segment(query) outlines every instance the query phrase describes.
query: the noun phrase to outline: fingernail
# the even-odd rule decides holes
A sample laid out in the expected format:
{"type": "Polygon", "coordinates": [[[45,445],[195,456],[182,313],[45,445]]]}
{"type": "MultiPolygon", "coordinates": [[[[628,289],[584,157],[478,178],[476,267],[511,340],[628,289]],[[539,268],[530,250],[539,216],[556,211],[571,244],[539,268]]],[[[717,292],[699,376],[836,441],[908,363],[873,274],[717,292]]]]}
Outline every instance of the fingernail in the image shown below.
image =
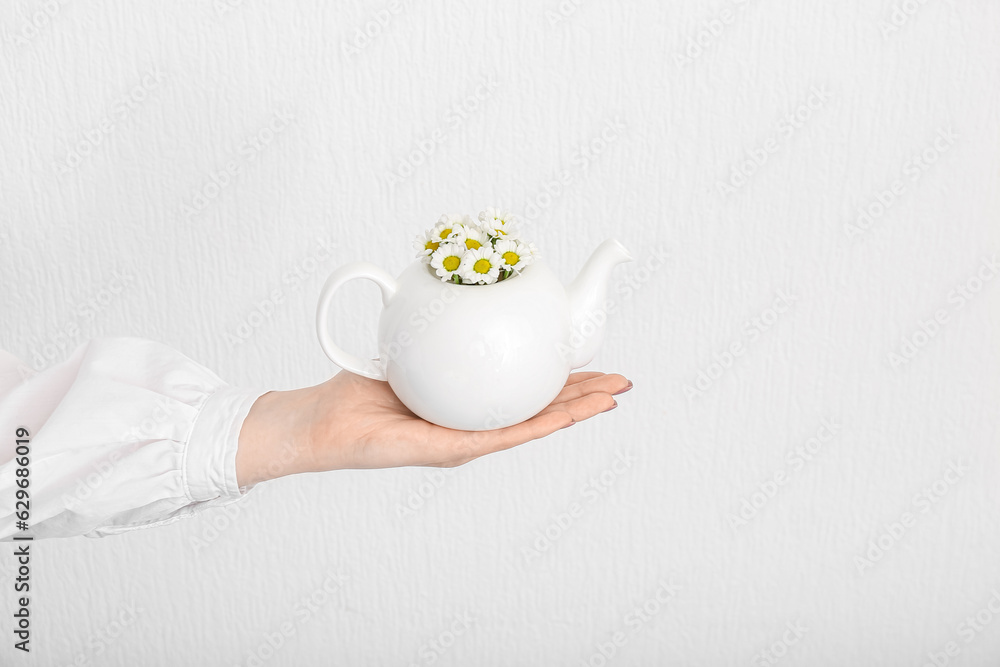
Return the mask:
{"type": "Polygon", "coordinates": [[[633,385],[632,381],[628,381],[628,383],[627,387],[612,395],[619,395],[624,393],[632,389],[634,385],[633,385]]]}
{"type": "Polygon", "coordinates": [[[615,400],[613,406],[604,411],[605,412],[611,411],[612,410],[618,407],[618,404],[615,400]]]}
{"type": "Polygon", "coordinates": [[[560,430],[574,425],[578,422],[573,421],[569,424],[568,424],[560,429],[560,430]]]}

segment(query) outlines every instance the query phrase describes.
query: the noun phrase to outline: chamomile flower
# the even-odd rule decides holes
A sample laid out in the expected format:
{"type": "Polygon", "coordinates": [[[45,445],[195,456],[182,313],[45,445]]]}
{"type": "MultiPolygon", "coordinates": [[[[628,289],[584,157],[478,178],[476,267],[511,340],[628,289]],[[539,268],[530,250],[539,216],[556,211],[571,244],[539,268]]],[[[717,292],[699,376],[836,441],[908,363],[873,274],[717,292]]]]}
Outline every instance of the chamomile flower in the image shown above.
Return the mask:
{"type": "Polygon", "coordinates": [[[451,229],[452,233],[459,227],[471,225],[474,225],[474,222],[470,216],[466,214],[460,214],[454,213],[452,214],[444,214],[438,219],[436,227],[442,227],[445,229],[451,229]]]}
{"type": "Polygon", "coordinates": [[[462,214],[446,214],[441,216],[433,228],[415,238],[414,247],[421,262],[430,266],[443,282],[486,285],[512,278],[540,257],[537,247],[521,237],[517,228],[518,221],[510,212],[497,208],[488,208],[479,214],[479,223],[474,222],[470,216],[462,214]]]}
{"type": "Polygon", "coordinates": [[[479,219],[482,226],[491,236],[503,238],[514,234],[517,230],[517,221],[514,215],[509,212],[495,208],[488,208],[484,211],[479,213],[479,219]]]}
{"type": "Polygon", "coordinates": [[[516,239],[502,239],[496,241],[494,245],[495,252],[502,258],[503,264],[502,268],[519,272],[532,262],[534,258],[528,245],[516,239]]]}
{"type": "Polygon", "coordinates": [[[435,226],[423,234],[416,237],[413,246],[417,253],[417,257],[428,257],[439,248],[441,244],[447,241],[456,233],[457,229],[472,222],[470,216],[455,214],[450,215],[446,214],[441,216],[435,226]]]}
{"type": "Polygon", "coordinates": [[[458,229],[464,226],[473,224],[471,219],[468,215],[450,214],[445,214],[440,217],[437,223],[428,234],[431,240],[438,243],[444,242],[456,233],[458,229]]]}
{"type": "Polygon", "coordinates": [[[436,239],[432,236],[430,231],[417,235],[413,243],[413,247],[417,252],[416,256],[419,258],[424,258],[429,256],[439,248],[441,242],[440,239],[436,239]]]}
{"type": "Polygon", "coordinates": [[[453,234],[455,225],[451,223],[442,223],[440,222],[435,225],[429,233],[429,235],[435,242],[443,242],[449,239],[453,234]]]}
{"type": "Polygon", "coordinates": [[[463,244],[467,249],[471,250],[486,246],[489,246],[489,237],[487,233],[478,226],[473,224],[465,224],[461,225],[457,225],[454,229],[452,241],[458,243],[463,244]]]}
{"type": "Polygon", "coordinates": [[[432,253],[430,257],[430,266],[436,270],[436,274],[444,281],[452,281],[454,275],[456,275],[460,269],[463,258],[466,253],[466,247],[462,244],[450,242],[441,244],[439,248],[432,253]]]}
{"type": "Polygon", "coordinates": [[[491,284],[497,281],[503,262],[502,257],[496,253],[490,244],[473,250],[467,250],[463,258],[459,271],[464,282],[470,284],[491,284]]]}

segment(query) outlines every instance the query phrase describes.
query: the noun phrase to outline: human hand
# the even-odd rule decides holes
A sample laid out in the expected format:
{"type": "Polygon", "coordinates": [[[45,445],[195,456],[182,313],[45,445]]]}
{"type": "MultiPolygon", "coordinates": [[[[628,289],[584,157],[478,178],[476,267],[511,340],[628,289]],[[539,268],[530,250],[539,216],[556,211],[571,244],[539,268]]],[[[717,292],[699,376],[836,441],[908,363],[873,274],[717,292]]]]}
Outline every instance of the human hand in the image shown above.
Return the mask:
{"type": "Polygon", "coordinates": [[[629,391],[633,384],[621,375],[592,372],[572,373],[560,394],[537,415],[517,425],[489,431],[463,431],[437,426],[416,416],[398,400],[388,383],[342,371],[323,384],[298,390],[269,392],[256,400],[242,426],[236,463],[238,484],[242,487],[289,474],[356,468],[384,468],[406,466],[454,467],[488,454],[540,438],[618,406],[613,396],[629,391]]]}

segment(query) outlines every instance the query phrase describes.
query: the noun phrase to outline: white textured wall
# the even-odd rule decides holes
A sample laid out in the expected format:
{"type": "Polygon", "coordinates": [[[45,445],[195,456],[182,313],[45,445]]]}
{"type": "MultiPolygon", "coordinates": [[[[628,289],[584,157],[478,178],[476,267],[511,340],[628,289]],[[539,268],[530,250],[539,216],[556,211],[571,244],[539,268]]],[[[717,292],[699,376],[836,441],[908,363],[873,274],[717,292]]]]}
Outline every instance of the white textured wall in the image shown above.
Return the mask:
{"type": "MultiPolygon", "coordinates": [[[[315,340],[313,314],[319,286],[339,263],[366,258],[398,273],[411,258],[410,238],[446,210],[474,211],[497,202],[533,217],[535,240],[566,280],[601,239],[614,234],[639,260],[617,270],[616,281],[633,280],[594,368],[625,373],[636,385],[617,411],[544,440],[449,471],[346,472],[282,480],[260,488],[231,516],[220,514],[115,538],[37,544],[34,652],[26,657],[0,642],[2,664],[181,665],[356,665],[600,665],[619,630],[616,665],[922,665],[995,665],[1000,659],[1000,611],[999,280],[990,263],[1000,259],[1000,6],[989,1],[713,2],[271,2],[15,1],[0,5],[0,345],[43,369],[95,335],[139,335],[174,345],[234,383],[289,388],[318,383],[335,371],[315,340]],[[239,328],[266,299],[274,311],[251,329],[239,328]],[[890,356],[915,337],[920,348],[894,367],[890,356]],[[410,516],[397,510],[421,491],[431,497],[410,516]],[[358,32],[386,25],[352,52],[358,32]],[[733,172],[752,159],[764,163],[746,177],[733,172]],[[744,500],[761,506],[736,525],[744,500]],[[881,539],[870,568],[858,561],[881,539]],[[772,302],[786,298],[791,305],[773,318],[772,302]],[[809,461],[794,453],[815,437],[809,461]],[[859,207],[875,211],[856,230],[859,207]]],[[[339,338],[358,353],[375,351],[376,288],[354,283],[337,305],[339,338]]],[[[12,609],[11,555],[0,556],[0,609],[12,609]]]]}

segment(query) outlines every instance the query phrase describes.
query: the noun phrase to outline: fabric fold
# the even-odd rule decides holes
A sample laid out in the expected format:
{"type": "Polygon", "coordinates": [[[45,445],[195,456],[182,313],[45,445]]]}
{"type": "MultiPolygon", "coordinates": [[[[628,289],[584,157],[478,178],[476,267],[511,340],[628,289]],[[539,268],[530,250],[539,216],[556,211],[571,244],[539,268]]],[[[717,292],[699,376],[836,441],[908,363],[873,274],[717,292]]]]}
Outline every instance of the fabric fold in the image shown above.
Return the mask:
{"type": "MultiPolygon", "coordinates": [[[[28,533],[37,538],[79,535],[102,536],[168,523],[245,497],[237,485],[235,465],[241,427],[255,400],[268,390],[232,387],[205,367],[167,345],[142,338],[103,337],[79,346],[66,361],[38,372],[8,353],[0,353],[0,433],[5,435],[24,425],[30,432],[30,483],[31,505],[28,533]]],[[[14,502],[18,466],[12,437],[0,437],[0,539],[9,539],[21,530],[14,502]]]]}

